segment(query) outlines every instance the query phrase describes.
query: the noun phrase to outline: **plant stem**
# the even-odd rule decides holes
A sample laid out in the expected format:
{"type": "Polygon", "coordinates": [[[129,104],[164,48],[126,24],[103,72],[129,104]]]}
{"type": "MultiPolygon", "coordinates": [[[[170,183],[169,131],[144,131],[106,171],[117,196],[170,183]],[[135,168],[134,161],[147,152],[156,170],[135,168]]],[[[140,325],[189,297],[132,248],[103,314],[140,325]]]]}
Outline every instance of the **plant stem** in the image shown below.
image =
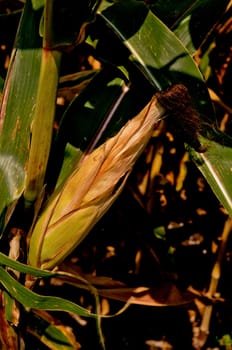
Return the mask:
{"type": "Polygon", "coordinates": [[[54,47],[53,36],[53,16],[54,0],[47,0],[45,1],[44,16],[44,28],[43,43],[43,47],[46,49],[50,49],[50,50],[54,47]]]}

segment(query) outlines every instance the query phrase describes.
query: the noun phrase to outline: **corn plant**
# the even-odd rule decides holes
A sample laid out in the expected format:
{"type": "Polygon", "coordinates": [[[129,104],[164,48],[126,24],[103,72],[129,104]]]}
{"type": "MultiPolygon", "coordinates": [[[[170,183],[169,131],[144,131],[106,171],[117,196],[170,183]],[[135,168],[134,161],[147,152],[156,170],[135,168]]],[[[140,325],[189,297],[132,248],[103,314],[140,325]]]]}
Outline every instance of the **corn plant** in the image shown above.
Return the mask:
{"type": "MultiPolygon", "coordinates": [[[[86,1],[28,0],[19,3],[20,18],[7,72],[3,85],[1,110],[0,165],[0,182],[1,196],[0,205],[2,246],[0,257],[2,325],[0,340],[2,349],[12,349],[23,348],[25,340],[19,329],[24,315],[28,314],[39,325],[46,323],[46,331],[38,331],[35,325],[31,332],[50,349],[79,349],[78,341],[64,328],[56,326],[47,311],[63,311],[83,317],[95,318],[103,349],[104,343],[101,332],[98,292],[90,283],[77,275],[59,270],[61,264],[85,238],[122,192],[136,162],[143,152],[155,130],[162,120],[175,126],[178,135],[185,143],[193,161],[203,174],[227,212],[231,215],[231,189],[230,175],[232,163],[231,138],[217,128],[215,113],[206,82],[206,71],[204,66],[198,66],[193,57],[199,47],[203,50],[207,34],[212,31],[220,16],[230,10],[229,1],[189,1],[184,4],[174,3],[175,16],[171,17],[167,7],[157,1],[146,2],[133,0],[121,1],[90,0],[86,1]],[[96,302],[96,310],[89,310],[75,302],[56,296],[46,296],[35,292],[40,280],[55,278],[91,292],[96,302]],[[189,28],[190,22],[196,13],[206,13],[213,10],[214,14],[195,48],[189,28]],[[78,52],[84,52],[85,61],[83,66],[68,70],[72,58],[77,59],[78,52]]],[[[207,50],[202,52],[207,60],[207,50]]]]}

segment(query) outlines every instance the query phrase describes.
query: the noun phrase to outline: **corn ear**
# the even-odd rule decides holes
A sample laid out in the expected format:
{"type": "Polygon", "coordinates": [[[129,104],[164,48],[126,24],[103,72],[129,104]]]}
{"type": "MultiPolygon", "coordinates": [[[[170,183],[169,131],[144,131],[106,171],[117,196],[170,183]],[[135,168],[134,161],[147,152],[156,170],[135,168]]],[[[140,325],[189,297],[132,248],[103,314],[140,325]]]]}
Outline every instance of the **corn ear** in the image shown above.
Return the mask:
{"type": "Polygon", "coordinates": [[[152,99],[137,116],[132,119],[113,137],[109,139],[91,153],[85,156],[79,163],[77,168],[67,180],[60,191],[51,198],[36,224],[31,236],[29,250],[29,264],[45,269],[50,269],[58,264],[78,245],[107,210],[118,196],[123,188],[135,162],[143,150],[152,135],[155,126],[164,113],[164,109],[158,104],[156,97],[152,99]]]}

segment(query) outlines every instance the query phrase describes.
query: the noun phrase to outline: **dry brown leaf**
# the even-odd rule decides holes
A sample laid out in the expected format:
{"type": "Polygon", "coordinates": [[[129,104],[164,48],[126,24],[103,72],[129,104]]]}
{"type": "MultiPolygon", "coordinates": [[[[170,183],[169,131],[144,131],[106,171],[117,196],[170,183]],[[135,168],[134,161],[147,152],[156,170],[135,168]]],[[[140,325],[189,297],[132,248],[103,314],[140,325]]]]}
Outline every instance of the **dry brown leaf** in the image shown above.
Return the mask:
{"type": "Polygon", "coordinates": [[[182,292],[173,284],[169,282],[164,282],[156,287],[147,287],[125,288],[104,289],[98,290],[99,295],[108,298],[121,301],[126,303],[133,304],[148,306],[164,307],[185,305],[193,302],[195,297],[192,293],[188,292],[182,292]]]}

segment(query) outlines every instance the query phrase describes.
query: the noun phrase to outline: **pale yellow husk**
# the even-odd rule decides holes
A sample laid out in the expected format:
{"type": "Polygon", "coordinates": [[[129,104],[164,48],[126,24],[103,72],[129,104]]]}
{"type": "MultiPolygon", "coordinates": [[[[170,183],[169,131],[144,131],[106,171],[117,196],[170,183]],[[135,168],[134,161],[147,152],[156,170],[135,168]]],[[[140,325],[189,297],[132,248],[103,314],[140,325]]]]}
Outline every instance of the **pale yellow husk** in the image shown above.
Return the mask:
{"type": "Polygon", "coordinates": [[[128,122],[118,133],[81,160],[77,168],[68,179],[59,193],[51,199],[37,222],[32,233],[29,248],[29,264],[45,269],[50,269],[58,264],[80,243],[111,205],[121,192],[130,173],[135,162],[143,151],[151,136],[155,126],[162,117],[164,113],[164,109],[158,104],[157,100],[154,96],[152,99],[139,114],[128,122]]]}

